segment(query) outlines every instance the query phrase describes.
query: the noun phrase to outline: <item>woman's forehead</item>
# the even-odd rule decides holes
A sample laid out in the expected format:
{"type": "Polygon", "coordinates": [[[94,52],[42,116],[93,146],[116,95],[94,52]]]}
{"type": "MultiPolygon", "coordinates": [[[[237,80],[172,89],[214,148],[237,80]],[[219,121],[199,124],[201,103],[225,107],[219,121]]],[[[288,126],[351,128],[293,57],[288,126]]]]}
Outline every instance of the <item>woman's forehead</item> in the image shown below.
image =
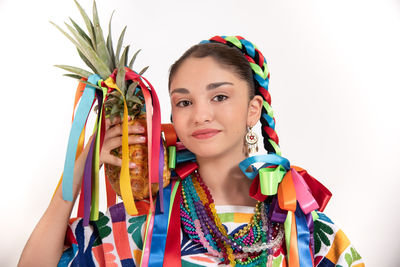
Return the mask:
{"type": "MultiPolygon", "coordinates": [[[[239,83],[240,78],[236,74],[232,68],[222,66],[216,60],[211,57],[207,57],[203,58],[189,58],[185,60],[176,72],[171,81],[170,90],[171,94],[175,89],[184,88],[195,84],[198,85],[202,84],[205,89],[209,90],[222,85],[239,83]]],[[[181,92],[183,90],[178,90],[181,92]]]]}

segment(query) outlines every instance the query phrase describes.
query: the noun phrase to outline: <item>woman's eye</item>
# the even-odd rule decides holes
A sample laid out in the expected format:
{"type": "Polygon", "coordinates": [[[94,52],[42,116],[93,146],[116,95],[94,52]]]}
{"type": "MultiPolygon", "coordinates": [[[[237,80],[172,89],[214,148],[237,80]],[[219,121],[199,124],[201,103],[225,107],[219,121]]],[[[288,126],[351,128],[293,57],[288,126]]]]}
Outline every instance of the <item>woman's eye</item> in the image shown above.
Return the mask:
{"type": "Polygon", "coordinates": [[[218,100],[218,102],[226,100],[228,97],[224,95],[218,95],[216,96],[212,99],[216,99],[217,102],[218,100]]]}
{"type": "Polygon", "coordinates": [[[184,107],[190,105],[190,101],[186,100],[182,100],[184,101],[180,101],[175,105],[179,107],[184,107]]]}

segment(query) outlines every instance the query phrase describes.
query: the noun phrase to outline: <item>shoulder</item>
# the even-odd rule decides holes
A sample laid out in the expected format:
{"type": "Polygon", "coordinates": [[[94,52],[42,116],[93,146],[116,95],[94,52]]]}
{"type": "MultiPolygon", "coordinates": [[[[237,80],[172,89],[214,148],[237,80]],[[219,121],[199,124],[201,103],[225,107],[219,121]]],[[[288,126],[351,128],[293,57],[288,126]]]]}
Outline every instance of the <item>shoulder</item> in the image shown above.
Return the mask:
{"type": "Polygon", "coordinates": [[[324,213],[318,212],[318,218],[314,222],[314,239],[315,261],[315,265],[320,267],[325,266],[356,266],[358,267],[365,266],[359,254],[343,231],[326,215],[324,213]]]}

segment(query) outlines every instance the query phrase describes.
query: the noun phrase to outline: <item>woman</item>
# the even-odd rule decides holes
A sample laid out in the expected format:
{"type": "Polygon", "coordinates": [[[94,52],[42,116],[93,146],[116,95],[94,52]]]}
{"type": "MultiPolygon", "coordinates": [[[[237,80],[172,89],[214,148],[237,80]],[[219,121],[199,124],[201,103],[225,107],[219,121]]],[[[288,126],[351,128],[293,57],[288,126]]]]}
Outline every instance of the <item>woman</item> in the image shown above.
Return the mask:
{"type": "MultiPolygon", "coordinates": [[[[179,140],[196,156],[197,169],[186,177],[182,177],[181,193],[177,193],[180,200],[181,243],[178,256],[168,252],[170,235],[163,240],[153,236],[153,242],[162,247],[161,254],[150,253],[150,258],[142,258],[146,216],[128,216],[123,209],[112,207],[109,212],[90,226],[83,228],[81,219],[67,224],[74,203],[64,201],[59,190],[29,240],[21,257],[20,265],[54,266],[58,261],[61,266],[68,265],[133,266],[137,265],[162,266],[171,266],[176,264],[166,260],[179,258],[182,266],[215,266],[220,263],[229,265],[266,266],[363,266],[361,259],[344,234],[323,213],[302,212],[306,209],[295,202],[293,210],[282,211],[281,199],[272,194],[263,192],[261,177],[248,161],[248,151],[254,149],[257,137],[251,129],[260,119],[265,148],[270,154],[263,163],[266,171],[276,170],[286,187],[288,174],[294,176],[292,189],[298,190],[296,179],[314,181],[305,171],[297,167],[290,168],[288,160],[280,156],[279,141],[274,129],[275,125],[268,90],[269,73],[263,56],[251,43],[240,37],[215,37],[189,49],[171,67],[169,81],[169,91],[172,109],[172,121],[179,140]],[[70,248],[63,250],[65,232],[67,232],[66,244],[70,248]],[[280,214],[284,214],[283,220],[278,218],[280,214]],[[306,239],[306,247],[302,242],[306,239]]],[[[121,145],[121,126],[117,120],[113,125],[108,121],[104,144],[100,157],[102,163],[120,165],[120,160],[110,154],[110,150],[121,145]]],[[[75,199],[79,191],[84,161],[88,152],[87,147],[76,163],[74,175],[74,185],[75,199]]],[[[138,125],[130,127],[130,144],[146,141],[139,135],[145,131],[138,125]]],[[[324,210],[319,202],[315,209],[324,210]]],[[[288,195],[286,191],[279,192],[280,196],[288,195]]]]}

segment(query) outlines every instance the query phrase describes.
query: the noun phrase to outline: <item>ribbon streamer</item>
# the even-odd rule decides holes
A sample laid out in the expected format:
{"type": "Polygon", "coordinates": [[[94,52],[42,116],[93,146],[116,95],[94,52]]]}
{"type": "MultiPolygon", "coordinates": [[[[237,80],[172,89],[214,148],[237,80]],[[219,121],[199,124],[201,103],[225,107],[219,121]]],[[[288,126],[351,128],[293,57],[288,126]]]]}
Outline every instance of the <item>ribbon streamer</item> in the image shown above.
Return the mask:
{"type": "MultiPolygon", "coordinates": [[[[87,84],[81,98],[80,103],[76,112],[74,120],[72,124],[68,142],[66,158],[64,165],[63,177],[62,186],[63,199],[69,201],[73,201],[73,178],[74,170],[78,141],[81,134],[84,126],[86,122],[89,112],[92,106],[95,94],[95,88],[87,84]]],[[[88,78],[88,82],[93,84],[97,84],[97,82],[101,77],[95,73],[88,78]]]]}
{"type": "Polygon", "coordinates": [[[164,161],[164,150],[162,137],[160,135],[160,144],[159,149],[160,147],[159,158],[159,167],[158,172],[159,170],[159,181],[158,186],[159,184],[159,189],[158,193],[160,205],[160,212],[163,213],[164,213],[164,207],[163,188],[163,179],[164,161]]]}
{"type": "Polygon", "coordinates": [[[134,215],[138,214],[134,201],[133,195],[130,184],[129,159],[128,134],[128,113],[126,101],[125,97],[122,92],[115,83],[114,78],[110,77],[105,80],[105,84],[110,88],[115,89],[119,91],[123,98],[124,104],[124,109],[122,125],[122,161],[120,173],[120,185],[121,195],[125,205],[126,209],[129,215],[134,215]]]}
{"type": "Polygon", "coordinates": [[[164,206],[162,210],[161,201],[157,201],[156,206],[156,213],[154,219],[154,225],[153,229],[151,247],[150,251],[151,251],[149,258],[149,265],[147,266],[154,267],[161,266],[163,262],[164,257],[164,253],[167,236],[169,216],[169,211],[170,205],[169,205],[171,194],[172,182],[163,190],[159,191],[159,193],[164,191],[163,197],[164,201],[163,200],[164,206]]]}

